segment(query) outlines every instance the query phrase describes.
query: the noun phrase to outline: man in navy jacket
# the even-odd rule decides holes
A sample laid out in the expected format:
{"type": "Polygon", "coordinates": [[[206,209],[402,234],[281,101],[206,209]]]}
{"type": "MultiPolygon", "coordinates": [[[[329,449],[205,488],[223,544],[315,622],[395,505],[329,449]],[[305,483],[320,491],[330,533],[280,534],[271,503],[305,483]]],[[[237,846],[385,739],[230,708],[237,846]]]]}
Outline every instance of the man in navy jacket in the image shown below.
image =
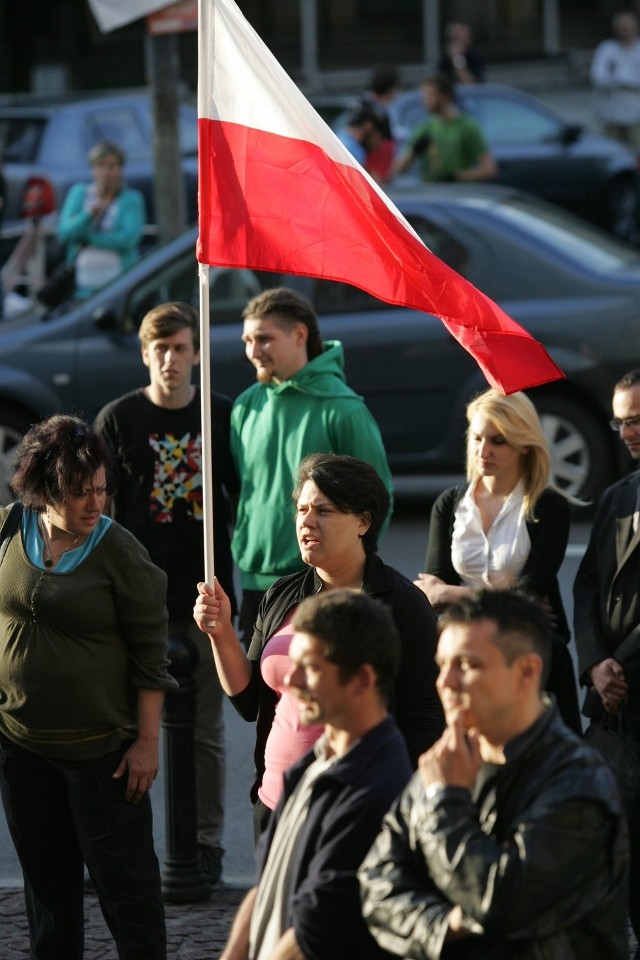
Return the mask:
{"type": "Polygon", "coordinates": [[[305,599],[297,609],[293,623],[295,632],[289,650],[290,667],[285,682],[300,704],[300,722],[305,725],[324,724],[324,737],[285,774],[284,794],[261,840],[259,882],[248,894],[238,910],[222,960],[365,960],[387,956],[378,948],[362,920],[356,871],[379,829],[383,815],[410,778],[411,769],[405,743],[387,709],[388,696],[399,667],[400,651],[398,636],[388,610],[377,601],[357,591],[337,589],[305,599]]]}

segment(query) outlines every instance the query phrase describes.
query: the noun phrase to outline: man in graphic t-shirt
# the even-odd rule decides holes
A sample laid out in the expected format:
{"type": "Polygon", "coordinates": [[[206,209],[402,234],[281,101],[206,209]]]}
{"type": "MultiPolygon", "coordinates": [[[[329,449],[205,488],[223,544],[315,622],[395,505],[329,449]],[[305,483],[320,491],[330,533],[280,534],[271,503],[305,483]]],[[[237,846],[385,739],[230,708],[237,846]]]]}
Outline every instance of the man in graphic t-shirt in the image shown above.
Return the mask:
{"type": "MultiPolygon", "coordinates": [[[[167,602],[171,637],[189,637],[196,645],[199,655],[195,675],[197,693],[195,739],[198,841],[202,874],[209,885],[216,886],[222,873],[222,842],[225,764],[224,728],[222,710],[223,697],[208,639],[196,626],[191,615],[197,583],[204,579],[201,405],[199,389],[191,383],[193,369],[199,362],[199,330],[196,312],[187,304],[172,301],[153,308],[145,317],[139,330],[143,361],[149,372],[150,384],[109,403],[98,415],[95,426],[110,446],[117,461],[119,485],[112,507],[114,517],[146,546],[153,561],[168,574],[167,602]]],[[[229,451],[230,400],[218,394],[212,394],[214,541],[216,573],[235,610],[229,528],[229,498],[237,493],[238,482],[229,451]]]]}

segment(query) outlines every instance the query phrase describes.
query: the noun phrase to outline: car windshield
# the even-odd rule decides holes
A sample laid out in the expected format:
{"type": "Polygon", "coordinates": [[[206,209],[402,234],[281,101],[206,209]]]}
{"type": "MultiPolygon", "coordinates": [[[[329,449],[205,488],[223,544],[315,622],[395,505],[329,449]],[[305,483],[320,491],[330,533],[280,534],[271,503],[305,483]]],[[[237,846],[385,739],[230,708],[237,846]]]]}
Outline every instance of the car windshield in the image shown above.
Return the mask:
{"type": "Polygon", "coordinates": [[[630,245],[604,232],[552,205],[540,203],[521,194],[501,202],[495,209],[496,214],[516,226],[546,247],[556,249],[559,257],[572,259],[584,269],[600,272],[610,272],[631,267],[640,268],[640,253],[630,245]]]}

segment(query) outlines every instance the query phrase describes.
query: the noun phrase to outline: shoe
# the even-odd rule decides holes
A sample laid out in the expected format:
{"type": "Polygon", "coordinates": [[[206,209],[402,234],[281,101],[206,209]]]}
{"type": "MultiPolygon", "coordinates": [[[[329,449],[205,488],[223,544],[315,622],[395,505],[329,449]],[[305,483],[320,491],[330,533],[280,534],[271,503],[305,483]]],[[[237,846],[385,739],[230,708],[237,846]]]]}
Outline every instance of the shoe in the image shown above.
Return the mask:
{"type": "Polygon", "coordinates": [[[210,847],[202,844],[198,844],[200,869],[207,886],[214,887],[220,883],[222,875],[222,866],[223,850],[218,847],[210,847]]]}

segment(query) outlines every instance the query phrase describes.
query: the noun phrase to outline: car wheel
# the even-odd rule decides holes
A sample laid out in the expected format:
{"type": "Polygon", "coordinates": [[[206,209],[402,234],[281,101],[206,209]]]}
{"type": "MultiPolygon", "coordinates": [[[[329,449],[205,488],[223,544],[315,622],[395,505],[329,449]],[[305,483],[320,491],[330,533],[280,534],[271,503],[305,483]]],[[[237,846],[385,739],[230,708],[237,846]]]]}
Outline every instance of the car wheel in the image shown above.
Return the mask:
{"type": "Polygon", "coordinates": [[[4,506],[10,503],[14,498],[9,486],[13,471],[13,450],[30,426],[30,422],[25,415],[10,409],[0,409],[0,505],[4,506]]]}
{"type": "Polygon", "coordinates": [[[609,443],[604,429],[593,415],[585,411],[575,402],[569,399],[549,396],[534,399],[543,427],[543,431],[551,452],[553,480],[557,487],[568,494],[587,500],[592,500],[616,478],[609,443]]]}
{"type": "Polygon", "coordinates": [[[623,179],[615,181],[610,187],[607,215],[611,232],[622,239],[632,242],[638,240],[638,186],[634,180],[623,179]]]}

